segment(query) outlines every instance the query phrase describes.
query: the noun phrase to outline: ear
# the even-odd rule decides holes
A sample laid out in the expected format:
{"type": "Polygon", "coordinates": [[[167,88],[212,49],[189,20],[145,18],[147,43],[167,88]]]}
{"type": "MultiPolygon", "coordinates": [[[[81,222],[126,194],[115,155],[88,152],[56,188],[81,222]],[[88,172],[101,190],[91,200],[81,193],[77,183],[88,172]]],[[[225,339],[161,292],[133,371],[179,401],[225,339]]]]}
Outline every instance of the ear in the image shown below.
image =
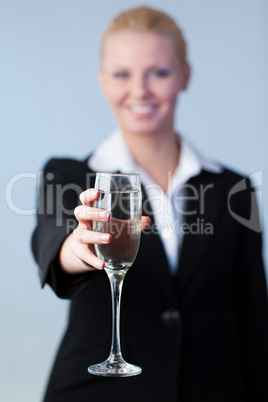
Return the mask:
{"type": "Polygon", "coordinates": [[[184,68],[184,77],[183,81],[182,90],[186,90],[187,89],[191,74],[191,68],[189,64],[187,62],[184,68]]]}

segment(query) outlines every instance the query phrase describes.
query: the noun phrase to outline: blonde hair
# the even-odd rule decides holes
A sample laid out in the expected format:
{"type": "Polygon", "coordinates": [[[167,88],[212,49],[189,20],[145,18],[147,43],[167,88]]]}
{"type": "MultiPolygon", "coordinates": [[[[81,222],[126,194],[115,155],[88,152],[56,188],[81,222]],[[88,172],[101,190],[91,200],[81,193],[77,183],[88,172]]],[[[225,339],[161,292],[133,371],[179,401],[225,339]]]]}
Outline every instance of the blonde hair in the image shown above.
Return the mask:
{"type": "Polygon", "coordinates": [[[168,37],[173,43],[175,50],[183,65],[187,64],[187,52],[186,43],[181,30],[173,19],[168,15],[162,11],[147,7],[140,7],[128,10],[121,13],[113,19],[104,34],[101,43],[100,55],[102,59],[104,48],[108,38],[113,34],[123,31],[147,31],[168,37]]]}

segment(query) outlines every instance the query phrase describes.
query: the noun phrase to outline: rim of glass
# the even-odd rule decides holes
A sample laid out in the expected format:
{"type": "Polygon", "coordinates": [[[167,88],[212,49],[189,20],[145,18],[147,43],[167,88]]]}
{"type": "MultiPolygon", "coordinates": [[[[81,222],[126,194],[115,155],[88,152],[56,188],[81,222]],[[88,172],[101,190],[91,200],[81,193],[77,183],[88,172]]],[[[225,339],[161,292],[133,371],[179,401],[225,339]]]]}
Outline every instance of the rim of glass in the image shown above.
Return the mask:
{"type": "Polygon", "coordinates": [[[140,173],[112,173],[100,172],[96,172],[96,175],[100,175],[113,176],[140,176],[140,173]]]}

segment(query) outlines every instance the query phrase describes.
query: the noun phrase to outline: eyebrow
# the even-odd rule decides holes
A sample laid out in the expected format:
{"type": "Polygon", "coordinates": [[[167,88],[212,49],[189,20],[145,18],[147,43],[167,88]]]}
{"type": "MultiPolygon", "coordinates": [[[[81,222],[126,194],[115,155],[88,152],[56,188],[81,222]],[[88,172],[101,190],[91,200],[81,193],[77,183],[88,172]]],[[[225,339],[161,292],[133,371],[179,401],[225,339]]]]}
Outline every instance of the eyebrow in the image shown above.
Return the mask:
{"type": "MultiPolygon", "coordinates": [[[[155,68],[168,69],[172,67],[170,64],[165,61],[160,61],[155,64],[153,64],[149,66],[145,67],[145,69],[153,69],[155,68]]],[[[111,68],[116,69],[131,69],[132,67],[133,66],[129,66],[121,64],[115,64],[111,64],[113,65],[109,67],[111,68]]],[[[105,65],[104,63],[103,65],[105,65]]]]}

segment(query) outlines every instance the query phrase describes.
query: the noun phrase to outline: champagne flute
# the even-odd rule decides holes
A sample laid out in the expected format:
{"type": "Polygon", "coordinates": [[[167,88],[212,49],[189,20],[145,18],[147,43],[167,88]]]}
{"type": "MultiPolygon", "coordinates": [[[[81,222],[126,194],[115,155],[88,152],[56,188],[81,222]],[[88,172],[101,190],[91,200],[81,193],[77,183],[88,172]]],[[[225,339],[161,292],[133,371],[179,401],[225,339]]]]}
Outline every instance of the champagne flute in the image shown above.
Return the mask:
{"type": "Polygon", "coordinates": [[[142,369],[135,365],[126,362],[123,358],[121,353],[120,338],[120,304],[123,281],[128,270],[135,260],[138,250],[140,241],[142,200],[140,181],[139,174],[122,174],[96,173],[95,187],[100,191],[100,198],[94,202],[94,207],[106,209],[110,212],[110,219],[106,222],[100,222],[94,221],[93,227],[94,231],[112,234],[112,241],[108,244],[95,244],[96,255],[105,262],[105,270],[108,276],[110,282],[112,299],[112,313],[113,317],[111,350],[108,359],[101,363],[92,365],[88,367],[89,373],[101,376],[124,377],[137,375],[141,373],[142,369]]]}

